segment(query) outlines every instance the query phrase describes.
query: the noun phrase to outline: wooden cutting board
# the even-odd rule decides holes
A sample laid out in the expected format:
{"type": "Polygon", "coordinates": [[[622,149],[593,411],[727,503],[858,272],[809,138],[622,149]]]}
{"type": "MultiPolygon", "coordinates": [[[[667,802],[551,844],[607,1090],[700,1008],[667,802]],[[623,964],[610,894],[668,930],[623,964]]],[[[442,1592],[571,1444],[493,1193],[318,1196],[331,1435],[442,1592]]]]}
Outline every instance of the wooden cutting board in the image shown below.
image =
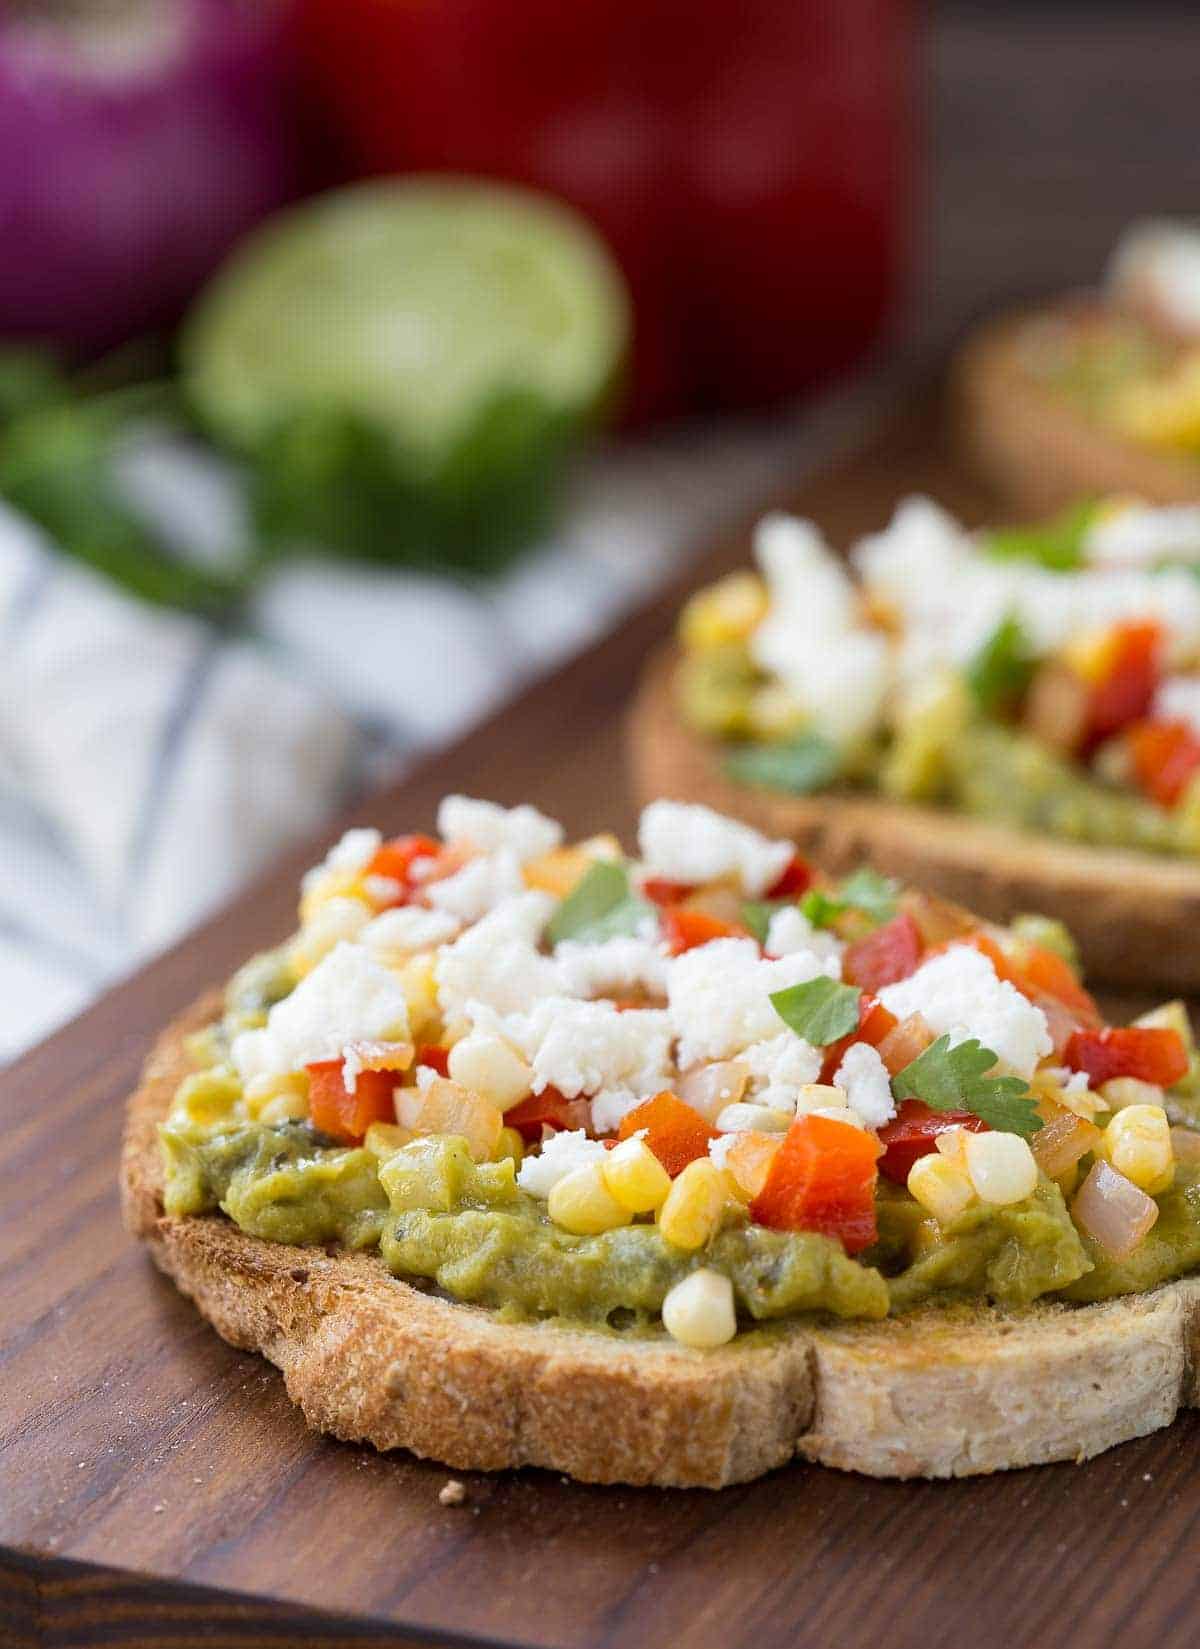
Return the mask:
{"type": "MultiPolygon", "coordinates": [[[[466,1476],[466,1504],[441,1507],[445,1468],[331,1442],[307,1431],[273,1368],[222,1343],[120,1230],[115,1182],[122,1106],[151,1037],[177,1010],[291,923],[298,872],[315,857],[316,845],[293,855],[233,906],[3,1075],[0,1098],[0,1646],[40,1646],[346,1643],[479,1643],[537,1649],[779,1649],[970,1642],[982,1649],[1068,1637],[1072,1645],[1192,1643],[1200,1583],[1190,1541],[1200,1502],[1197,1417],[1085,1465],[1048,1467],[958,1483],[880,1483],[802,1465],[721,1494],[580,1487],[546,1473],[466,1476]]],[[[621,714],[647,650],[669,630],[682,585],[455,749],[361,811],[390,830],[430,827],[439,795],[453,789],[540,805],[578,834],[615,824],[629,838],[633,819],[622,768],[621,714]]],[[[943,455],[935,414],[927,404],[797,489],[785,502],[816,517],[839,543],[885,520],[898,494],[926,488],[974,520],[989,507],[943,455]]],[[[692,571],[698,583],[745,556],[746,530],[730,531],[692,571]]]]}

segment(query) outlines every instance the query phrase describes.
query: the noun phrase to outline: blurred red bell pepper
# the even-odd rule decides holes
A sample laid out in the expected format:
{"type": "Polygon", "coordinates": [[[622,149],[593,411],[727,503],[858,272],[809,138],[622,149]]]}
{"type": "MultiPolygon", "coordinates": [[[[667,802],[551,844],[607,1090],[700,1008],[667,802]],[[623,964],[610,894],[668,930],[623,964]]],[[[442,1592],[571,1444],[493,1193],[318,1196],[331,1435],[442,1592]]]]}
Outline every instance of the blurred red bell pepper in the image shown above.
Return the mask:
{"type": "Polygon", "coordinates": [[[910,92],[914,15],[909,0],[682,1],[540,0],[298,0],[299,44],[315,94],[356,170],[456,170],[516,179],[564,197],[590,216],[612,244],[630,284],[637,312],[632,413],[662,415],[705,406],[761,403],[787,395],[850,363],[876,337],[893,297],[906,218],[913,117],[910,92]]]}

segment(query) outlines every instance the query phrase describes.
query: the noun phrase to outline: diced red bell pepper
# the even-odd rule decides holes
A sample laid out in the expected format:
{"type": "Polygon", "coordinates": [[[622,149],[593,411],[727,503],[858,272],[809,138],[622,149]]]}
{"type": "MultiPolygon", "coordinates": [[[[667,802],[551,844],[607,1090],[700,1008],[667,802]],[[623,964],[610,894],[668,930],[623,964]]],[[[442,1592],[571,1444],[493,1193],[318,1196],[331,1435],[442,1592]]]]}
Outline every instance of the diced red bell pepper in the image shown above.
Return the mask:
{"type": "Polygon", "coordinates": [[[389,904],[398,905],[407,903],[412,894],[413,886],[411,872],[414,861],[427,858],[437,858],[443,851],[442,845],[434,838],[418,834],[395,837],[382,843],[367,868],[368,875],[395,881],[399,886],[399,891],[389,904]]]}
{"type": "Polygon", "coordinates": [[[415,1064],[433,1069],[443,1078],[448,1078],[449,1074],[448,1062],[450,1049],[440,1045],[432,1044],[423,1044],[418,1047],[415,1064]]]}
{"type": "Polygon", "coordinates": [[[860,998],[858,1028],[826,1047],[820,1080],[824,1083],[831,1082],[848,1048],[856,1042],[865,1042],[877,1047],[897,1024],[897,1018],[875,998],[864,993],[860,998]]]}
{"type": "Polygon", "coordinates": [[[709,1142],[717,1135],[698,1111],[667,1090],[640,1104],[624,1117],[619,1128],[619,1137],[623,1140],[642,1130],[646,1130],[646,1143],[672,1177],[678,1175],[690,1162],[707,1155],[709,1142]]]}
{"type": "Polygon", "coordinates": [[[583,1115],[586,1105],[566,1098],[558,1089],[548,1085],[541,1093],[529,1095],[503,1114],[505,1126],[516,1128],[526,1142],[541,1141],[543,1126],[556,1130],[575,1129],[583,1125],[583,1115]]]}
{"type": "Polygon", "coordinates": [[[642,891],[645,897],[657,905],[667,906],[679,904],[690,894],[695,891],[695,884],[673,881],[663,878],[646,878],[642,884],[642,891]]]}
{"type": "Polygon", "coordinates": [[[896,1119],[881,1127],[878,1137],[885,1150],[879,1162],[879,1172],[896,1184],[906,1185],[909,1172],[918,1158],[936,1150],[937,1135],[953,1127],[962,1127],[972,1132],[987,1132],[987,1125],[972,1113],[934,1111],[918,1099],[908,1099],[901,1102],[896,1119]]]}
{"type": "Polygon", "coordinates": [[[1180,1081],[1189,1071],[1189,1057],[1182,1037],[1174,1029],[1143,1027],[1108,1027],[1097,1030],[1081,1030],[1068,1040],[1063,1056],[1064,1064],[1072,1070],[1085,1072],[1091,1084],[1097,1086],[1115,1078],[1129,1077],[1166,1087],[1180,1081]]]}
{"type": "Polygon", "coordinates": [[[376,1122],[395,1122],[394,1091],[400,1081],[400,1073],[397,1069],[359,1070],[353,1091],[348,1090],[343,1079],[343,1059],[309,1063],[306,1067],[309,1077],[309,1114],[314,1128],[334,1139],[347,1144],[360,1144],[369,1126],[376,1122]]]}
{"type": "Polygon", "coordinates": [[[1188,782],[1200,766],[1200,740],[1188,724],[1181,721],[1150,721],[1138,722],[1128,730],[1127,741],[1138,784],[1149,797],[1161,806],[1171,808],[1177,803],[1188,782]]]}
{"type": "Polygon", "coordinates": [[[808,890],[813,880],[813,869],[800,854],[796,853],[792,857],[779,878],[768,890],[766,895],[767,899],[777,899],[794,898],[808,890]]]}
{"type": "Polygon", "coordinates": [[[1160,657],[1163,637],[1161,628],[1156,622],[1130,622],[1120,625],[1111,664],[1100,681],[1093,684],[1088,701],[1085,744],[1089,750],[1147,715],[1161,679],[1160,657]]]}
{"type": "Polygon", "coordinates": [[[878,1144],[870,1133],[853,1125],[810,1114],[794,1121],[771,1162],[763,1188],[750,1204],[751,1219],[775,1230],[811,1230],[841,1240],[849,1254],[858,1253],[877,1240],[874,1194],[877,1177],[878,1144]]]}
{"type": "Polygon", "coordinates": [[[903,912],[883,926],[848,947],[843,958],[843,979],[872,993],[908,977],[915,971],[921,959],[922,943],[920,932],[911,915],[903,912]]]}
{"type": "Polygon", "coordinates": [[[675,956],[716,939],[747,936],[747,930],[742,926],[723,921],[706,913],[677,906],[668,906],[661,911],[661,930],[670,955],[675,956]]]}

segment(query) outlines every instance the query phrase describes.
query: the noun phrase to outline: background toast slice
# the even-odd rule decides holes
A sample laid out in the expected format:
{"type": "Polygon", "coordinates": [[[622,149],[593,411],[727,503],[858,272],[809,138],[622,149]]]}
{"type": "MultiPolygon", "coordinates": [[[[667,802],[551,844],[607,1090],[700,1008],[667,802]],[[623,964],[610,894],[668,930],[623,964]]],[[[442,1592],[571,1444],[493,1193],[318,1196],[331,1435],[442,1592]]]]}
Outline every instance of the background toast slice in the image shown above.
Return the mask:
{"type": "Polygon", "coordinates": [[[794,796],[737,784],[723,774],[720,746],[693,733],[680,716],[672,687],[679,654],[666,647],[649,664],[630,715],[627,736],[635,800],[640,806],[657,797],[704,803],[775,837],[789,837],[824,870],[837,875],[866,862],[906,883],[942,894],[988,919],[1005,923],[1021,912],[1037,912],[1061,919],[1075,935],[1087,977],[1140,992],[1200,990],[1200,862],[1089,847],[981,821],[952,811],[893,802],[865,791],[794,796]]]}

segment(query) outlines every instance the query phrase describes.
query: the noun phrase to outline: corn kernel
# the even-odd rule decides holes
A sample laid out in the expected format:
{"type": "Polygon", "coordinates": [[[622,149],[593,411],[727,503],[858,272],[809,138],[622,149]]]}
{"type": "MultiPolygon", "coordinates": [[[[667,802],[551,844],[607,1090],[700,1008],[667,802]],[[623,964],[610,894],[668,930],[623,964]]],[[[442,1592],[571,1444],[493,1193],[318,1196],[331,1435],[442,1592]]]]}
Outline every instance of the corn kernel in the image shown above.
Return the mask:
{"type": "Polygon", "coordinates": [[[691,1251],[703,1247],[717,1232],[725,1205],[726,1191],[722,1173],[710,1158],[704,1157],[689,1163],[675,1179],[658,1215],[658,1224],[663,1237],[675,1247],[691,1251]]]}
{"type": "Polygon", "coordinates": [[[360,873],[334,870],[328,870],[314,877],[311,883],[304,888],[300,902],[299,915],[302,927],[307,927],[311,923],[322,906],[334,899],[361,899],[364,892],[360,873]]]}
{"type": "Polygon", "coordinates": [[[603,1176],[609,1190],[621,1205],[633,1214],[656,1212],[664,1203],[671,1190],[670,1176],[657,1157],[641,1138],[634,1136],[623,1141],[612,1150],[601,1165],[603,1176]]]}
{"type": "Polygon", "coordinates": [[[840,1108],[845,1106],[846,1100],[845,1090],[835,1085],[829,1084],[812,1083],[800,1085],[797,1091],[796,1114],[801,1115],[820,1109],[833,1107],[840,1108]]]}
{"type": "Polygon", "coordinates": [[[495,1160],[500,1161],[509,1158],[519,1168],[524,1158],[524,1141],[518,1130],[510,1127],[504,1127],[501,1131],[495,1154],[495,1160]]]}
{"type": "Polygon", "coordinates": [[[1168,1117],[1161,1105],[1132,1104],[1118,1111],[1105,1128],[1100,1151],[1113,1167],[1140,1189],[1152,1195],[1168,1189],[1174,1178],[1174,1157],[1168,1117]]]}
{"type": "Polygon", "coordinates": [[[748,1131],[771,1133],[785,1133],[794,1118],[788,1113],[758,1104],[735,1102],[724,1107],[717,1116],[715,1126],[720,1133],[734,1133],[748,1131]]]}
{"type": "Polygon", "coordinates": [[[286,948],[287,963],[297,978],[304,978],[341,940],[355,940],[373,913],[361,899],[338,895],[323,901],[286,948]]]}
{"type": "Polygon", "coordinates": [[[805,710],[796,698],[780,683],[772,682],[753,690],[748,712],[750,733],[756,738],[765,741],[782,740],[797,732],[807,719],[805,710]]]}
{"type": "Polygon", "coordinates": [[[907,1187],[913,1198],[940,1223],[945,1224],[956,1218],[975,1200],[976,1192],[969,1176],[952,1158],[933,1152],[917,1158],[908,1176],[907,1187]]]}
{"type": "Polygon", "coordinates": [[[613,1195],[605,1181],[600,1164],[593,1162],[576,1169],[557,1182],[550,1191],[547,1206],[550,1219],[573,1234],[596,1235],[630,1223],[633,1215],[613,1195]]]}
{"type": "Polygon", "coordinates": [[[409,1019],[409,1036],[415,1042],[440,1042],[440,1013],[434,969],[435,957],[433,952],[421,952],[415,954],[393,970],[404,991],[409,1019]]]}
{"type": "Polygon", "coordinates": [[[270,1075],[251,1079],[245,1087],[245,1106],[247,1114],[252,1120],[275,1121],[308,1115],[309,1078],[305,1070],[279,1075],[270,1075]],[[279,1109],[282,1114],[270,1117],[266,1115],[267,1107],[282,1099],[285,1103],[279,1109]]]}
{"type": "Polygon", "coordinates": [[[1119,633],[1113,626],[1078,633],[1070,639],[1063,649],[1062,656],[1075,674],[1090,685],[1095,685],[1110,675],[1119,642],[1119,633]]]}
{"type": "Polygon", "coordinates": [[[843,1104],[818,1107],[807,1114],[835,1121],[861,1129],[865,1129],[865,1125],[861,1117],[847,1105],[843,1104]]]}
{"type": "Polygon", "coordinates": [[[205,1126],[226,1122],[235,1116],[244,1097],[241,1086],[232,1072],[207,1071],[186,1078],[180,1087],[173,1104],[173,1110],[180,1112],[190,1121],[205,1126]]]}
{"type": "Polygon", "coordinates": [[[670,1335],[679,1343],[693,1349],[712,1349],[729,1342],[736,1334],[736,1317],[732,1282],[728,1277],[709,1268],[702,1268],[693,1272],[672,1288],[664,1300],[662,1310],[663,1323],[670,1335]]]}
{"type": "Polygon", "coordinates": [[[1038,1178],[1037,1166],[1029,1145],[1018,1135],[1004,1132],[966,1133],[964,1144],[966,1167],[970,1180],[981,1200],[996,1206],[1006,1206],[1021,1201],[1033,1194],[1038,1178]]]}
{"type": "Polygon", "coordinates": [[[746,641],[766,614],[768,603],[767,593],[761,578],[748,571],[740,571],[729,575],[692,596],[685,606],[679,624],[680,640],[687,651],[706,652],[746,641]]]}
{"type": "Polygon", "coordinates": [[[1159,1085],[1128,1077],[1111,1079],[1100,1086],[1099,1092],[1108,1110],[1115,1113],[1134,1106],[1148,1106],[1161,1109],[1164,1104],[1164,1092],[1159,1085]]]}
{"type": "Polygon", "coordinates": [[[489,1100],[502,1110],[508,1110],[529,1095],[533,1073],[530,1068],[502,1037],[487,1031],[475,1030],[455,1044],[450,1051],[448,1065],[450,1077],[489,1100]]]}

